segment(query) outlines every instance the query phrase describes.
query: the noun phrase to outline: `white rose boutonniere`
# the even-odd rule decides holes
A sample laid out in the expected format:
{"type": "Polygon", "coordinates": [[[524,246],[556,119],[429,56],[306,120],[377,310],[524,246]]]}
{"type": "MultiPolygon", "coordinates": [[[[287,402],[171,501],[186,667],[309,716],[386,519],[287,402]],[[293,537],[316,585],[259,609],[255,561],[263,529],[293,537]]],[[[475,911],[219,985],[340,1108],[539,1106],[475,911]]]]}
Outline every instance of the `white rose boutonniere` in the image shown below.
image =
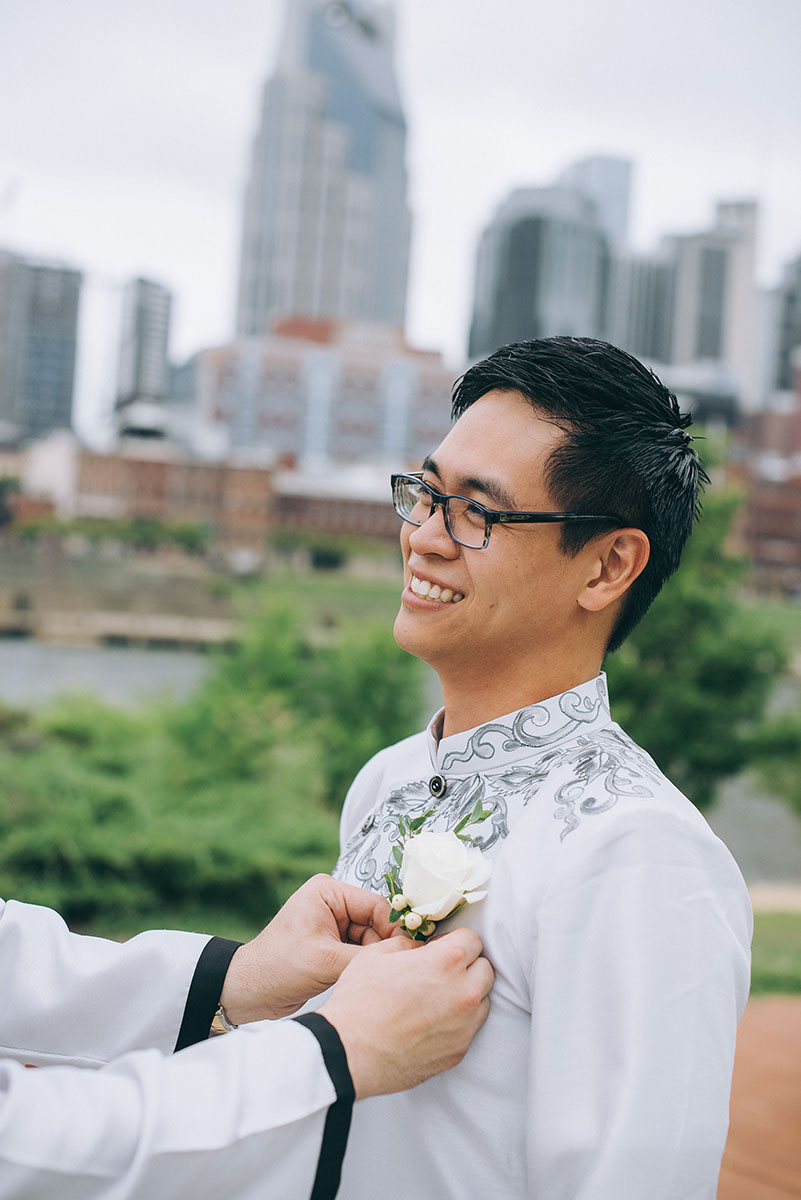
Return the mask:
{"type": "Polygon", "coordinates": [[[425,940],[435,932],[437,922],[450,917],[464,905],[481,901],[487,894],[486,886],[491,873],[491,865],[469,836],[463,832],[466,827],[484,820],[490,813],[479,801],[471,814],[463,818],[451,832],[422,831],[422,827],[434,809],[410,821],[399,818],[400,841],[393,847],[394,866],[385,876],[392,908],[389,920],[398,922],[414,940],[425,940]]]}

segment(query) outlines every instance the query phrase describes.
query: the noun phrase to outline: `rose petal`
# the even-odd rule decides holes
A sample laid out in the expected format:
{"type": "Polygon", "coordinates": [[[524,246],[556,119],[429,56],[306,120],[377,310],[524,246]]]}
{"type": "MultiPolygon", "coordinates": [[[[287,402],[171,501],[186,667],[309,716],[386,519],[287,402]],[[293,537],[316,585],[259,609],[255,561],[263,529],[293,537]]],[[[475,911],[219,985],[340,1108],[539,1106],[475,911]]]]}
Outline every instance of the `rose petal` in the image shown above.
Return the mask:
{"type": "Polygon", "coordinates": [[[421,903],[413,907],[414,911],[435,921],[443,920],[462,900],[462,891],[452,891],[421,903]]]}
{"type": "Polygon", "coordinates": [[[479,850],[480,859],[471,865],[471,869],[470,874],[463,886],[465,890],[481,887],[488,882],[492,872],[492,863],[485,858],[479,850]]]}
{"type": "Polygon", "coordinates": [[[467,904],[472,904],[485,899],[488,894],[488,890],[482,890],[465,894],[464,899],[467,904]]]}
{"type": "Polygon", "coordinates": [[[447,889],[453,886],[453,881],[446,877],[442,877],[422,863],[410,853],[407,846],[400,875],[404,895],[411,901],[413,906],[417,903],[424,901],[428,896],[441,894],[447,889]]]}

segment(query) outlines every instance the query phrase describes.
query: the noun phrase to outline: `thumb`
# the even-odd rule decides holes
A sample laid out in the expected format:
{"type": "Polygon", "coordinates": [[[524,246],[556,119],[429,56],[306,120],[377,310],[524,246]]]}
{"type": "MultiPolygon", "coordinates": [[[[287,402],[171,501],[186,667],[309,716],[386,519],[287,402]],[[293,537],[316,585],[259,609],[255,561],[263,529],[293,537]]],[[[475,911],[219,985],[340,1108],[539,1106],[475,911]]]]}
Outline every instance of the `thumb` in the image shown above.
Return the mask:
{"type": "Polygon", "coordinates": [[[367,945],[362,945],[347,943],[338,944],[332,955],[335,968],[341,973],[350,962],[361,953],[372,957],[379,954],[393,954],[398,952],[417,948],[418,943],[412,941],[407,935],[381,939],[367,945]]]}
{"type": "Polygon", "coordinates": [[[387,939],[383,939],[378,943],[372,944],[369,949],[371,955],[384,954],[392,954],[403,951],[417,949],[423,944],[410,938],[403,931],[398,936],[394,935],[387,939]]]}
{"type": "Polygon", "coordinates": [[[330,949],[332,966],[338,977],[353,960],[356,956],[364,947],[358,944],[346,943],[340,943],[330,949]]]}

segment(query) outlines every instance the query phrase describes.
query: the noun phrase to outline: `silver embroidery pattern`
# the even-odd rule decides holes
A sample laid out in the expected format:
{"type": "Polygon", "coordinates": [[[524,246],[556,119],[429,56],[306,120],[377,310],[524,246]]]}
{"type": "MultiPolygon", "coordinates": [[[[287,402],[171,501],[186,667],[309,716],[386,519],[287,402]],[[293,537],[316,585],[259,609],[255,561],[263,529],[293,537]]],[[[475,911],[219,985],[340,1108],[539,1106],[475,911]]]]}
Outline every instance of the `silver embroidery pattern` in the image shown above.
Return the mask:
{"type": "Polygon", "coordinates": [[[582,727],[597,720],[598,716],[608,710],[608,698],[604,679],[600,676],[597,681],[596,697],[582,696],[572,691],[559,695],[557,707],[540,704],[522,709],[515,718],[511,727],[500,723],[490,723],[481,727],[472,735],[463,751],[452,751],[445,756],[440,768],[444,773],[460,762],[469,762],[474,759],[491,760],[499,751],[508,752],[524,748],[540,749],[573,738],[582,727]],[[560,714],[566,719],[560,724],[555,724],[560,714]]]}
{"type": "MultiPolygon", "coordinates": [[[[568,768],[570,774],[554,793],[554,820],[561,821],[560,842],[580,826],[582,817],[593,817],[611,809],[621,798],[651,799],[662,777],[649,756],[616,729],[602,729],[576,739],[569,747],[551,749],[530,764],[510,764],[496,771],[449,781],[448,789],[428,827],[448,831],[481,800],[484,807],[491,809],[491,816],[474,830],[475,842],[485,851],[510,834],[510,820],[530,803],[553,773],[568,768]]],[[[420,817],[432,804],[427,780],[418,780],[391,791],[373,814],[373,823],[356,831],[342,852],[333,875],[379,892],[383,889],[383,874],[391,864],[392,845],[399,839],[398,816],[420,817]]]]}
{"type": "Polygon", "coordinates": [[[661,774],[651,758],[626,736],[614,729],[594,731],[592,736],[579,738],[576,746],[559,757],[573,768],[573,776],[558,788],[554,798],[556,806],[553,818],[563,821],[564,827],[559,834],[561,842],[580,825],[580,814],[595,815],[609,810],[623,797],[652,798],[654,793],[644,780],[659,785],[661,774]],[[598,799],[597,789],[604,798],[598,799]],[[591,788],[594,794],[587,794],[591,788]]]}

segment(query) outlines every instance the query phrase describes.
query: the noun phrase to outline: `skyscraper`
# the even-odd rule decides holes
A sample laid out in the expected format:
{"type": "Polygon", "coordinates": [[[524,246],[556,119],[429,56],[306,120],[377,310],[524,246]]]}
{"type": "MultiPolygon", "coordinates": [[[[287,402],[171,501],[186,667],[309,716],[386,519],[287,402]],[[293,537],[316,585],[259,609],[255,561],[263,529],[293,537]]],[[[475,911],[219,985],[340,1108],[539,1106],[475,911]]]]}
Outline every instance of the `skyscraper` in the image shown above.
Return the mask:
{"type": "Polygon", "coordinates": [[[786,266],[779,290],[778,305],[777,356],[774,386],[779,389],[786,390],[792,389],[800,366],[799,359],[801,352],[801,254],[786,266]]]}
{"type": "Polygon", "coordinates": [[[163,433],[167,412],[161,408],[167,393],[167,358],[172,294],[162,285],[152,280],[137,278],[129,282],[124,291],[116,405],[118,426],[121,432],[157,435],[163,433]]]}
{"type": "Polygon", "coordinates": [[[715,362],[724,364],[733,374],[738,395],[747,408],[755,402],[756,380],[756,291],[754,279],[754,262],[757,207],[753,201],[717,203],[714,228],[695,234],[674,236],[665,240],[665,249],[674,259],[675,281],[672,326],[672,363],[679,365],[715,362]]]}
{"type": "Polygon", "coordinates": [[[666,363],[670,361],[671,341],[672,300],[674,281],[673,263],[669,258],[634,253],[617,253],[611,258],[604,310],[604,338],[634,355],[653,362],[666,363]]]}
{"type": "Polygon", "coordinates": [[[604,231],[612,247],[619,250],[625,247],[628,239],[628,228],[632,167],[631,160],[604,156],[593,156],[572,163],[562,171],[557,183],[580,191],[594,202],[600,226],[604,231]]]}
{"type": "Polygon", "coordinates": [[[608,259],[608,241],[598,222],[596,206],[583,192],[565,186],[517,189],[500,206],[481,237],[478,251],[473,314],[469,344],[470,357],[479,357],[511,341],[555,335],[598,336],[602,328],[602,308],[608,259]]]}
{"type": "Polygon", "coordinates": [[[0,418],[4,438],[36,438],[53,430],[71,427],[76,351],[77,328],[82,272],[63,266],[30,260],[7,252],[0,252],[0,418]]]}
{"type": "Polygon", "coordinates": [[[283,39],[275,72],[265,83],[259,128],[254,139],[245,199],[238,295],[237,332],[241,337],[265,335],[275,317],[285,315],[385,321],[402,326],[405,309],[410,231],[405,160],[406,127],[393,64],[394,23],[390,7],[370,0],[287,0],[283,39]]]}

